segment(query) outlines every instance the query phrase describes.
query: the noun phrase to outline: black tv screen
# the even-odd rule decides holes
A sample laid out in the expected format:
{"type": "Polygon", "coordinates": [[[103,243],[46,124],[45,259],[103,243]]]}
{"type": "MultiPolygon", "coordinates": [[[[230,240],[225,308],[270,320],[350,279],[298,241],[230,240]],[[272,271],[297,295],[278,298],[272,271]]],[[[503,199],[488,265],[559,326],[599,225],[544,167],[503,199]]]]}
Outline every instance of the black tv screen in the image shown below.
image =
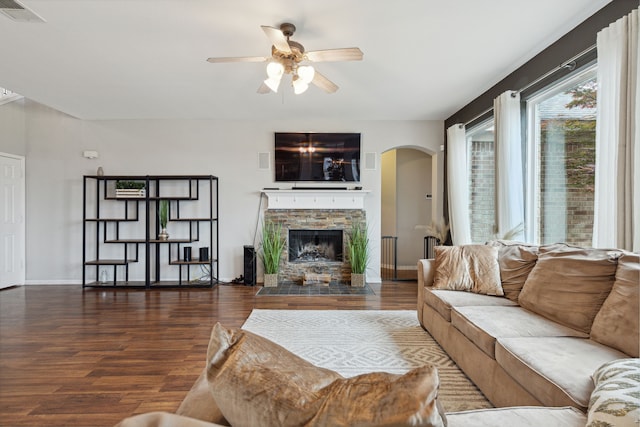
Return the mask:
{"type": "Polygon", "coordinates": [[[301,181],[314,182],[360,182],[360,133],[287,133],[275,132],[275,180],[289,182],[301,181]]]}

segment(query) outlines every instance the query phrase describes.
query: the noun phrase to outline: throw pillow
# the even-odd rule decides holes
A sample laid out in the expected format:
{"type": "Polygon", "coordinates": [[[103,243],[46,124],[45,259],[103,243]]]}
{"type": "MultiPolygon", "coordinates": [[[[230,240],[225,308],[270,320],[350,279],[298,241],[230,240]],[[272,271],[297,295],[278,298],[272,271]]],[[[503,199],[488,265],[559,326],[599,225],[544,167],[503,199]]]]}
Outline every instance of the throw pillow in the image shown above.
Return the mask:
{"type": "Polygon", "coordinates": [[[595,387],[590,399],[587,417],[587,427],[613,426],[620,427],[637,427],[640,423],[640,359],[621,359],[606,363],[596,370],[593,376],[595,387]]]}
{"type": "Polygon", "coordinates": [[[562,244],[540,246],[536,265],[528,276],[517,300],[521,306],[540,315],[574,329],[589,334],[594,319],[613,286],[617,267],[617,259],[620,255],[620,251],[575,247],[562,244]]]}
{"type": "Polygon", "coordinates": [[[640,254],[625,253],[618,261],[614,284],[611,291],[594,320],[591,331],[591,338],[600,343],[617,349],[633,357],[640,357],[640,254]]]}
{"type": "Polygon", "coordinates": [[[228,329],[217,323],[213,329],[207,355],[207,376],[214,399],[225,417],[234,426],[314,426],[337,425],[379,426],[390,425],[425,426],[444,426],[442,419],[436,405],[436,396],[439,383],[436,369],[430,366],[414,369],[403,375],[379,373],[366,374],[347,379],[332,371],[317,367],[267,339],[240,329],[228,329]]]}
{"type": "Polygon", "coordinates": [[[502,240],[495,240],[487,243],[488,245],[498,247],[498,260],[500,271],[501,284],[505,297],[515,302],[518,302],[518,297],[526,280],[536,263],[538,256],[538,247],[522,243],[502,240]]]}
{"type": "Polygon", "coordinates": [[[500,280],[500,271],[498,263],[498,248],[485,245],[463,245],[459,246],[435,246],[435,271],[433,289],[442,289],[468,291],[481,294],[503,296],[504,294],[500,280]]]}

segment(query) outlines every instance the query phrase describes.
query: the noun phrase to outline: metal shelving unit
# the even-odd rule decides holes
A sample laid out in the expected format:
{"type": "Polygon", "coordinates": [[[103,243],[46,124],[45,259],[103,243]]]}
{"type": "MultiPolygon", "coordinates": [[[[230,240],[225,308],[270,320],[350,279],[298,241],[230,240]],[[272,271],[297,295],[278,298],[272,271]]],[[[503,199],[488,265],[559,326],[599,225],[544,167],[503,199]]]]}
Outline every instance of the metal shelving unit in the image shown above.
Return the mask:
{"type": "Polygon", "coordinates": [[[218,256],[219,252],[218,193],[218,178],[211,175],[184,175],[132,176],[128,175],[110,176],[84,175],[83,180],[83,287],[133,287],[144,288],[169,287],[211,287],[218,282],[219,269],[218,256]],[[187,230],[177,237],[161,240],[156,237],[160,231],[157,215],[161,199],[169,201],[169,221],[184,225],[187,230]],[[118,181],[136,181],[145,183],[145,195],[137,197],[116,197],[114,184],[118,181]],[[180,260],[184,245],[203,242],[208,245],[208,259],[180,260]],[[144,281],[129,281],[129,265],[140,262],[140,255],[144,255],[144,281]],[[208,280],[189,281],[191,267],[196,267],[208,271],[208,280]],[[131,237],[121,230],[121,224],[142,228],[144,237],[131,237]],[[105,284],[99,280],[100,268],[113,267],[112,280],[105,284]],[[178,280],[162,280],[163,268],[177,268],[178,280]],[[181,205],[184,211],[195,207],[208,213],[195,216],[181,216],[181,205]],[[162,264],[160,248],[167,244],[168,261],[162,264]],[[120,256],[113,256],[113,250],[106,250],[108,246],[120,246],[120,256]],[[181,194],[169,193],[162,190],[168,188],[181,194]],[[100,213],[108,210],[104,217],[100,213]],[[209,205],[192,206],[204,203],[209,205]],[[186,279],[182,278],[185,269],[186,279]],[[105,251],[110,254],[102,256],[105,251]]]}

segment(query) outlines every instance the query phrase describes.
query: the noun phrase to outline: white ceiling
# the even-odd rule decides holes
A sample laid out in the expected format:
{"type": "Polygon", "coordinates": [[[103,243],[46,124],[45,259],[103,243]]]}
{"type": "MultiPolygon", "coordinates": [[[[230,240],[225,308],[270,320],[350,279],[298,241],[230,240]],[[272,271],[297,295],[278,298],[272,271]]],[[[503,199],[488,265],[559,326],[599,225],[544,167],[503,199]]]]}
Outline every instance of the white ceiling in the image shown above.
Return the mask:
{"type": "Polygon", "coordinates": [[[45,19],[46,23],[19,23],[0,14],[0,86],[81,119],[207,118],[222,119],[281,119],[444,120],[609,2],[609,0],[348,0],[21,0],[23,4],[45,19]],[[330,96],[314,86],[302,95],[295,95],[284,80],[278,94],[259,95],[255,92],[265,76],[265,63],[210,64],[205,59],[212,56],[261,56],[270,54],[270,45],[259,25],[279,26],[283,22],[293,22],[298,28],[293,38],[310,50],[359,46],[364,53],[363,62],[317,63],[316,68],[341,88],[330,96]]]}

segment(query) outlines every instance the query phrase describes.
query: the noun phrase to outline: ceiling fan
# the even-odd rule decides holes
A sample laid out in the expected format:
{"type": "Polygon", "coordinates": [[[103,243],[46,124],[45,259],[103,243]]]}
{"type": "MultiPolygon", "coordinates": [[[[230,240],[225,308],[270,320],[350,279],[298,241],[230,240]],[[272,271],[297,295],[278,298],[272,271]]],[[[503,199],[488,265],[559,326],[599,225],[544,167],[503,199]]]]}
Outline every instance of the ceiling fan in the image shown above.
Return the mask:
{"type": "Polygon", "coordinates": [[[294,93],[299,94],[305,92],[308,88],[309,84],[313,84],[328,93],[333,93],[338,90],[338,86],[309,65],[304,65],[305,61],[316,62],[339,61],[358,61],[363,59],[363,53],[358,47],[310,51],[306,52],[302,44],[289,39],[297,29],[292,23],[282,23],[279,29],[268,26],[260,26],[272,44],[271,56],[265,57],[216,57],[208,58],[207,61],[213,63],[238,62],[268,62],[267,69],[267,77],[258,89],[257,93],[264,94],[277,91],[284,74],[291,74],[294,93]]]}

